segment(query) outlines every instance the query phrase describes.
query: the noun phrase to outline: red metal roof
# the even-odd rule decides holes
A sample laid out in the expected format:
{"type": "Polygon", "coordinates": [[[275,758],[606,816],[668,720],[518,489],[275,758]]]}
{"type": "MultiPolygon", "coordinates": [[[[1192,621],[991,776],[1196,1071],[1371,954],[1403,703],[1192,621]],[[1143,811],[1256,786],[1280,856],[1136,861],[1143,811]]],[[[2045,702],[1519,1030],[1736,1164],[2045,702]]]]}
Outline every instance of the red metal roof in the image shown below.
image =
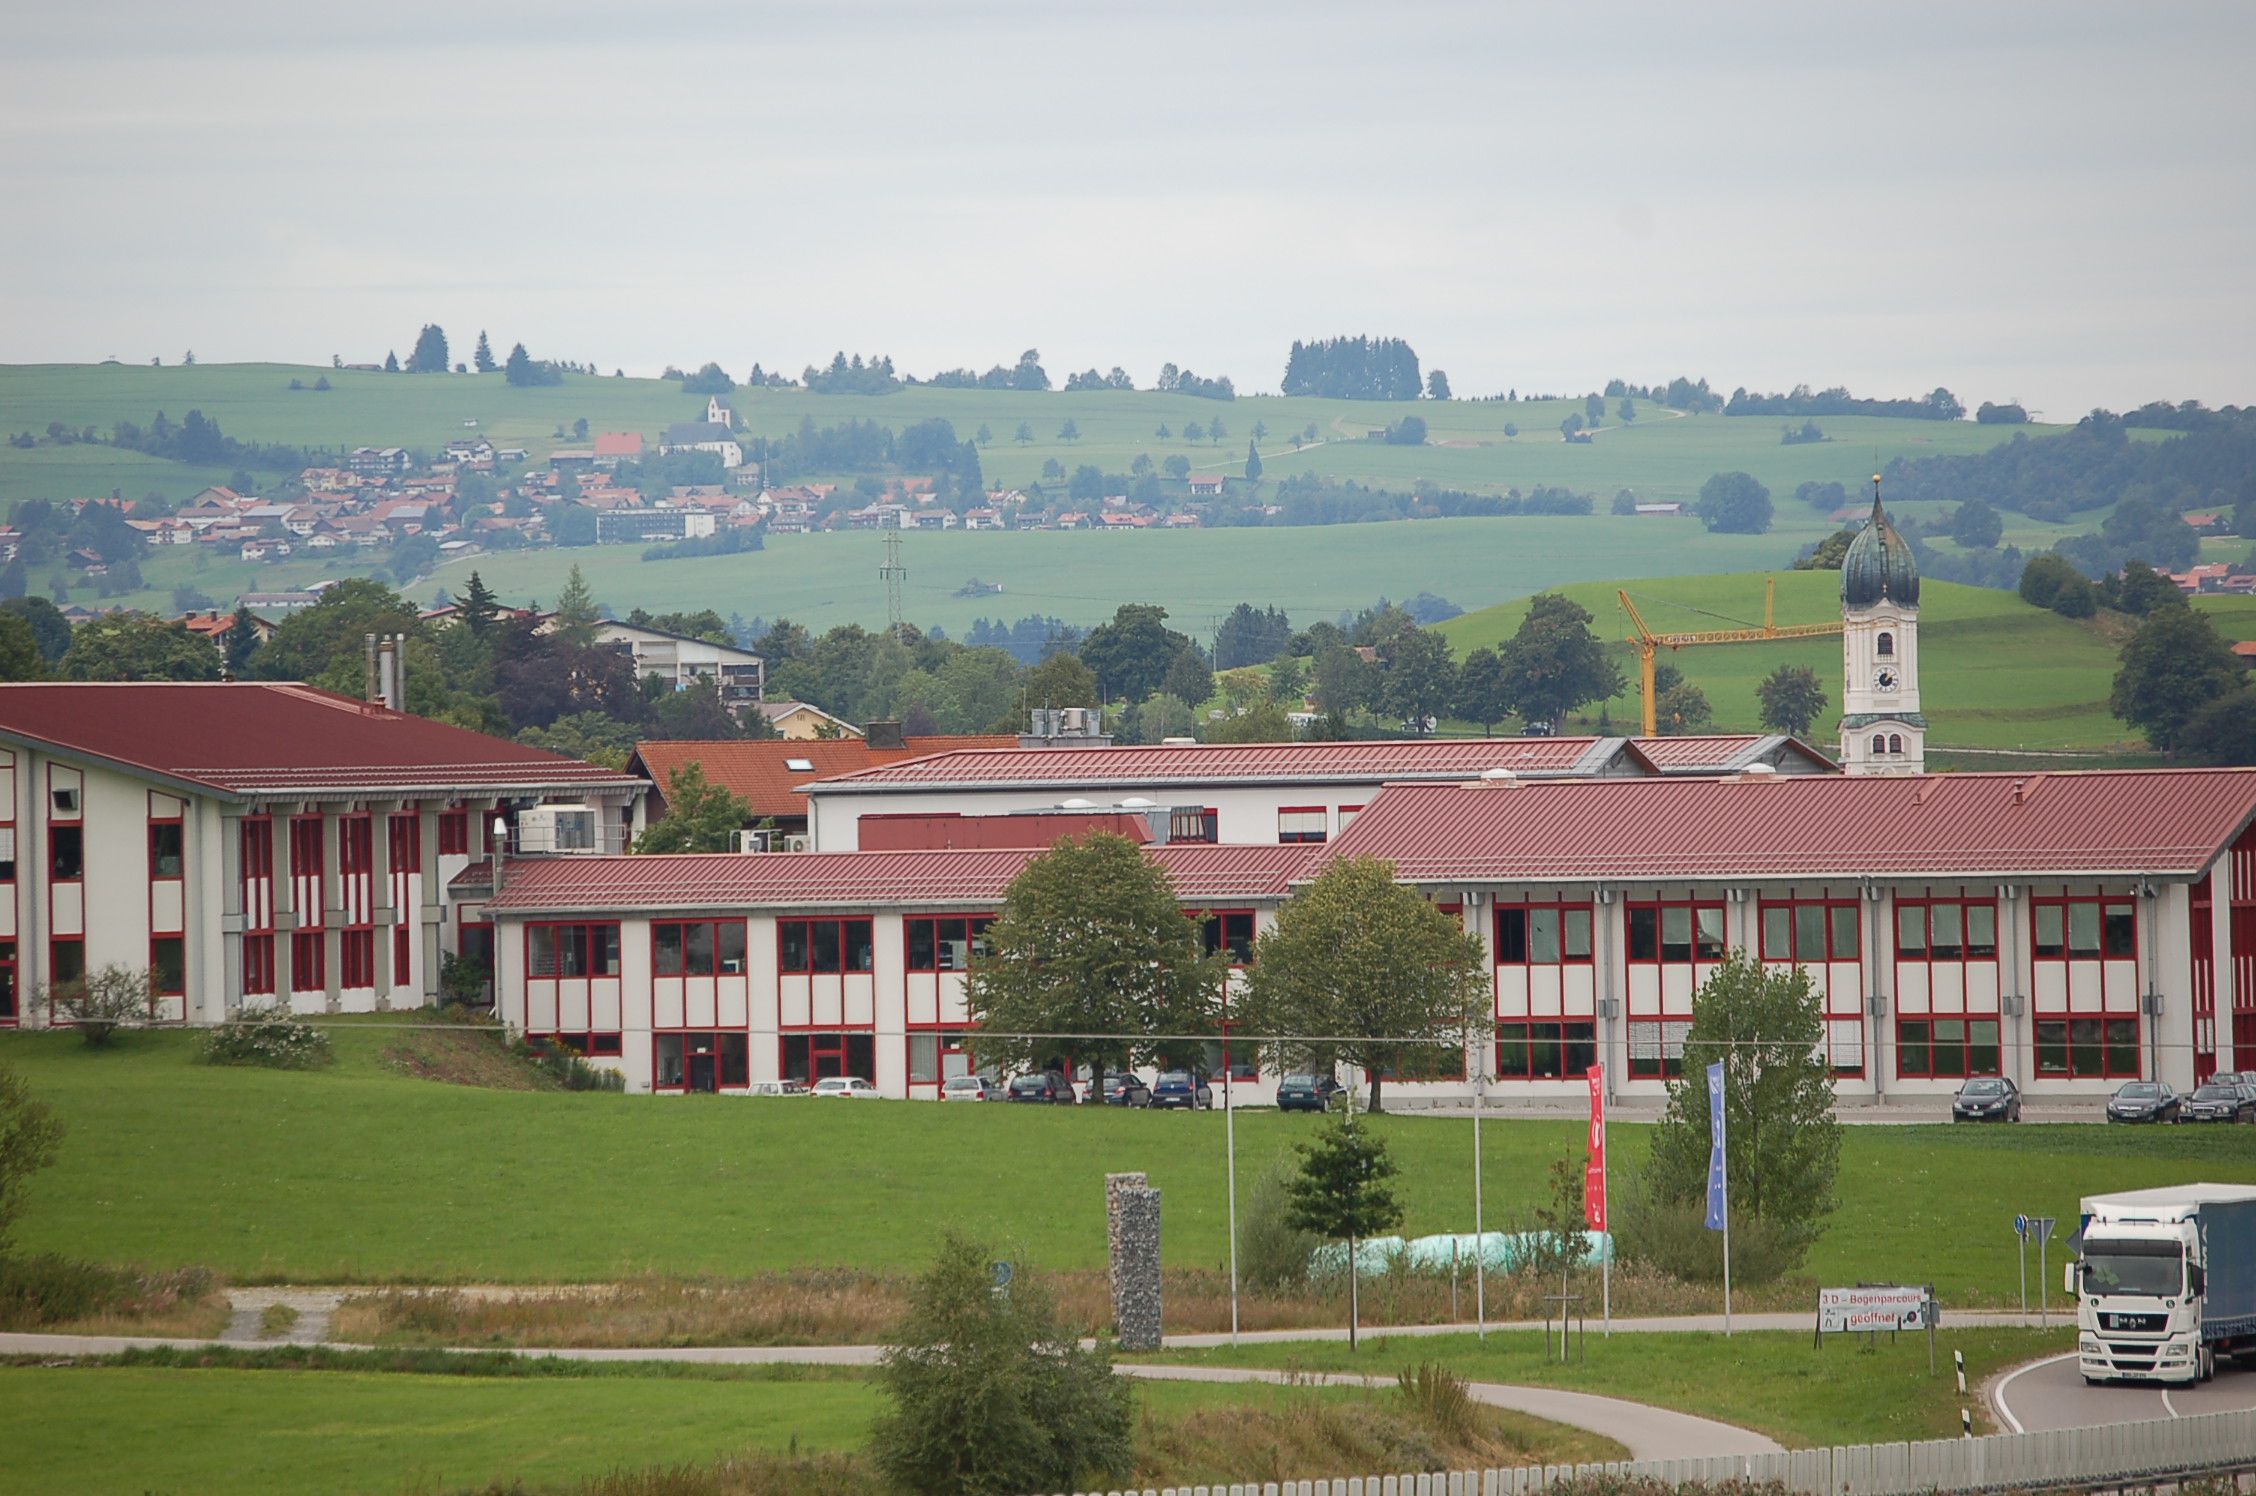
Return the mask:
{"type": "Polygon", "coordinates": [[[1489,785],[1389,785],[1330,847],[1337,854],[1390,858],[1405,881],[1421,883],[1804,877],[2130,874],[2195,878],[2256,814],[2256,769],[1949,774],[1917,777],[1781,776],[1762,779],[1617,779],[1489,785]]]}
{"type": "Polygon", "coordinates": [[[1631,740],[1587,736],[1139,746],[1065,746],[1015,749],[1009,752],[949,752],[823,780],[821,792],[876,792],[907,789],[1105,786],[1123,788],[1224,783],[1364,782],[1437,778],[1459,780],[1499,767],[1529,776],[1596,774],[1626,754],[1637,766],[1684,773],[1700,762],[1721,773],[1776,739],[1743,734],[1631,740]]]}
{"type": "MultiPolygon", "coordinates": [[[[1036,849],[738,854],[677,854],[513,860],[505,864],[502,889],[485,906],[495,911],[562,912],[920,905],[974,908],[995,906],[1036,849]]],[[[1184,902],[1281,898],[1319,845],[1231,846],[1177,844],[1144,850],[1170,873],[1184,902]]]]}
{"type": "Polygon", "coordinates": [[[997,749],[1016,751],[1016,737],[997,735],[907,737],[902,748],[871,748],[860,737],[819,740],[738,740],[730,741],[652,740],[638,743],[627,767],[647,775],[663,797],[673,773],[692,763],[700,764],[709,783],[720,785],[746,802],[756,817],[805,818],[808,804],[799,787],[817,780],[952,750],[997,749]],[[812,768],[797,771],[787,766],[793,759],[807,762],[812,768]]]}
{"type": "Polygon", "coordinates": [[[619,772],[306,686],[282,683],[73,683],[0,685],[0,738],[39,744],[232,795],[333,791],[374,794],[412,789],[541,790],[633,786],[637,781],[619,772]]]}

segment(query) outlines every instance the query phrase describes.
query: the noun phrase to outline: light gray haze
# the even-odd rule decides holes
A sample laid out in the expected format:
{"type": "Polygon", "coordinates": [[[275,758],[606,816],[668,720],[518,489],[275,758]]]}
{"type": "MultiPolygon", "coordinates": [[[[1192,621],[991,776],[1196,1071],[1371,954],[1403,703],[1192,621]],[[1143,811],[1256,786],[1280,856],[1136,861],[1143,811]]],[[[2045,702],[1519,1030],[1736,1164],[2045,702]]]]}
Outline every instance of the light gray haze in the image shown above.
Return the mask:
{"type": "Polygon", "coordinates": [[[1705,375],[1724,389],[1838,382],[1881,396],[1948,385],[1968,400],[2021,398],[2051,419],[2155,398],[2256,401],[2256,4],[1672,5],[1013,3],[209,3],[7,3],[0,83],[0,360],[378,358],[435,319],[464,357],[478,329],[536,354],[653,374],[666,362],[798,368],[838,350],[891,354],[905,371],[1007,362],[1034,345],[1052,372],[1120,364],[1147,385],[1163,360],[1273,391],[1290,340],[1357,331],[1404,336],[1465,395],[1705,375]]]}

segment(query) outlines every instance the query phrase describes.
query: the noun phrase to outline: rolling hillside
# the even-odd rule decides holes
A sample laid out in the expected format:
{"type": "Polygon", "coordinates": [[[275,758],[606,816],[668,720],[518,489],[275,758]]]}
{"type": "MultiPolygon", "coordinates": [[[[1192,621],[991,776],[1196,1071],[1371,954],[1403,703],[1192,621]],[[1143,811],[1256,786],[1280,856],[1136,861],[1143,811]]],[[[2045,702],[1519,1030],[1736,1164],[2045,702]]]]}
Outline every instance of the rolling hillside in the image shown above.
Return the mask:
{"type": "MultiPolygon", "coordinates": [[[[2107,697],[2117,664],[2117,643],[2098,627],[2028,606],[2012,593],[1929,581],[1922,589],[1920,639],[1922,704],[1931,723],[1930,754],[1954,749],[2072,750],[2113,755],[2143,750],[2141,739],[2108,713],[2107,697]]],[[[1840,700],[1841,658],[1838,639],[1823,637],[1766,643],[1695,647],[1663,653],[1710,701],[1718,731],[1759,727],[1755,685],[1781,664],[1809,666],[1826,686],[1830,708],[1811,734],[1823,744],[1832,742],[1840,700]]],[[[1557,588],[1589,610],[1602,637],[1626,641],[1631,628],[1615,596],[1624,584],[1655,631],[1726,629],[1762,622],[1763,582],[1757,574],[1579,583],[1557,588]]],[[[1833,621],[1839,617],[1838,573],[1779,571],[1775,619],[1781,624],[1833,621]]],[[[1459,653],[1499,643],[1517,630],[1528,605],[1523,600],[1465,615],[1438,627],[1459,653]]],[[[1635,654],[1625,641],[1617,649],[1631,688],[1606,706],[1613,723],[1633,729],[1637,719],[1635,654]]],[[[2256,608],[2245,621],[2256,632],[2256,608]]]]}

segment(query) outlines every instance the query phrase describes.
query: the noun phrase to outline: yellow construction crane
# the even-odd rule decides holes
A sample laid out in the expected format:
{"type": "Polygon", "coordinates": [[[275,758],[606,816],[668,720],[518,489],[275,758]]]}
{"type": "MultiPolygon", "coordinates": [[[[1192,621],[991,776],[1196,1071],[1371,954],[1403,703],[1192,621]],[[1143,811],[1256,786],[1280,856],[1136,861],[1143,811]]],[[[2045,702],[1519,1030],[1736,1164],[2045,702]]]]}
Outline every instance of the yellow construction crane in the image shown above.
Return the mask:
{"type": "Polygon", "coordinates": [[[1626,589],[1617,591],[1617,597],[1635,632],[1629,641],[1639,653],[1643,735],[1650,737],[1657,733],[1655,661],[1659,647],[1674,649],[1695,645],[1760,642],[1840,634],[1844,630],[1841,622],[1779,626],[1774,621],[1775,577],[1766,576],[1764,615],[1761,627],[1745,626],[1733,629],[1656,634],[1649,629],[1626,589]]]}

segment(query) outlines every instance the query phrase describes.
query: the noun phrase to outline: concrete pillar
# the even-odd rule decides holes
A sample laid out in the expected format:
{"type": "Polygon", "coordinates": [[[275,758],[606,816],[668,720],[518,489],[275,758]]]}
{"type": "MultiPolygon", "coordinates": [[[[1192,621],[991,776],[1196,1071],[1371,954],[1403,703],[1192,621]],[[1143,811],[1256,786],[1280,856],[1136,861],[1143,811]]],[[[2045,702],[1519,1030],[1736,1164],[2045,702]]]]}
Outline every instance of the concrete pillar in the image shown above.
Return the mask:
{"type": "Polygon", "coordinates": [[[320,880],[323,932],[325,1008],[332,1013],[341,1011],[341,927],[344,917],[340,868],[340,827],[338,809],[324,806],[321,812],[321,861],[320,880]]]}
{"type": "Polygon", "coordinates": [[[438,861],[438,820],[444,802],[425,802],[418,806],[420,863],[418,871],[420,899],[418,908],[411,913],[417,925],[412,938],[422,961],[422,976],[419,988],[424,1005],[435,1006],[440,993],[439,981],[443,960],[441,941],[444,890],[441,884],[438,861]]]}
{"type": "Polygon", "coordinates": [[[1160,1264],[1160,1191],[1149,1188],[1144,1173],[1106,1175],[1107,1224],[1110,1287],[1119,1347],[1125,1350],[1154,1350],[1161,1345],[1162,1299],[1160,1264]]]}

